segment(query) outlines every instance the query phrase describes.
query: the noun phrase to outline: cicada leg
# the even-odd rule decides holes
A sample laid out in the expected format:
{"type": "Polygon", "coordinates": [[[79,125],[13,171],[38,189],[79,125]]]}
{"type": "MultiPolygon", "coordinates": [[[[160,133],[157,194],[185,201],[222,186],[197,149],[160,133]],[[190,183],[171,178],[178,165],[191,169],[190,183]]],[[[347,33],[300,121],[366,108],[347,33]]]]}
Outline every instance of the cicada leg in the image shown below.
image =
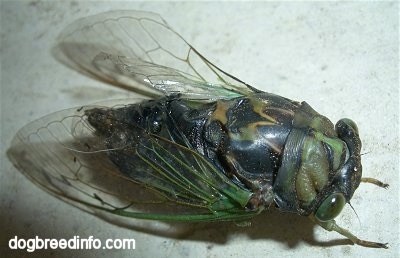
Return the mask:
{"type": "Polygon", "coordinates": [[[335,220],[325,221],[327,222],[323,222],[316,220],[311,214],[311,219],[317,223],[325,229],[329,231],[335,231],[351,240],[353,243],[361,246],[373,248],[383,248],[387,249],[388,248],[387,243],[380,243],[363,240],[360,239],[347,230],[342,228],[336,224],[335,220]]]}
{"type": "MultiPolygon", "coordinates": [[[[342,228],[336,224],[335,220],[326,221],[324,222],[319,220],[315,218],[314,214],[312,214],[309,216],[311,220],[318,224],[325,229],[329,231],[335,231],[340,234],[351,240],[353,243],[361,246],[375,248],[383,248],[387,249],[388,248],[387,243],[380,243],[363,240],[362,240],[358,238],[349,231],[343,228],[342,228]]],[[[378,180],[374,178],[361,178],[361,182],[370,183],[378,186],[383,188],[387,188],[389,185],[378,180]]]]}
{"type": "Polygon", "coordinates": [[[366,178],[361,178],[361,182],[368,183],[370,183],[378,186],[384,188],[388,188],[389,186],[389,184],[384,183],[374,178],[364,177],[366,178]]]}
{"type": "Polygon", "coordinates": [[[273,190],[271,183],[268,179],[263,179],[251,180],[243,176],[247,173],[235,159],[230,155],[226,153],[225,157],[228,167],[230,167],[230,173],[238,179],[242,183],[252,191],[253,193],[252,197],[250,198],[246,207],[251,210],[256,210],[263,209],[272,205],[274,198],[273,190]]]}

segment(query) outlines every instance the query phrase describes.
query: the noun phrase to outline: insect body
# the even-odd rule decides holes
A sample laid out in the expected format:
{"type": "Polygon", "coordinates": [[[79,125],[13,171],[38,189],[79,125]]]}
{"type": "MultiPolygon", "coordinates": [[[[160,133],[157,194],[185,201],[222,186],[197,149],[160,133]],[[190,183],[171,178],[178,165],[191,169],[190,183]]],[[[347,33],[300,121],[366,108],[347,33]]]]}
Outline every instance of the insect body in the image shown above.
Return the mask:
{"type": "Polygon", "coordinates": [[[356,124],[349,119],[341,119],[334,125],[304,102],[297,102],[272,94],[259,91],[223,71],[208,61],[174,31],[158,15],[142,12],[111,12],[83,19],[67,28],[61,36],[58,48],[70,66],[91,76],[136,90],[147,90],[136,85],[143,85],[158,92],[159,96],[152,100],[137,100],[130,104],[83,107],[59,112],[32,123],[21,130],[14,139],[10,159],[31,179],[59,197],[80,205],[128,217],[163,220],[198,221],[246,220],[274,205],[281,210],[307,216],[326,229],[337,231],[357,244],[369,247],[387,248],[386,244],[364,241],[336,225],[334,219],[350,200],[362,180],[384,187],[388,186],[374,179],[362,179],[361,144],[356,124]],[[139,200],[129,191],[135,183],[156,194],[147,200],[139,200]],[[166,211],[172,205],[174,212],[166,211]]]}

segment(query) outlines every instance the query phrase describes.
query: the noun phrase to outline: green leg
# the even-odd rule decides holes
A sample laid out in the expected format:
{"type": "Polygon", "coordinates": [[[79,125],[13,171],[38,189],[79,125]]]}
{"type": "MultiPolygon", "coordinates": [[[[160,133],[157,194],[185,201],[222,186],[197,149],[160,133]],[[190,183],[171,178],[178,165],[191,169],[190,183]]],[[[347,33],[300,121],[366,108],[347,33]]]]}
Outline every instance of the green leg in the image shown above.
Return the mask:
{"type": "Polygon", "coordinates": [[[374,178],[364,177],[366,178],[361,178],[361,182],[374,184],[380,187],[384,188],[388,188],[389,186],[389,185],[378,180],[374,178]]]}
{"type": "Polygon", "coordinates": [[[359,239],[357,237],[347,230],[342,228],[336,224],[335,220],[333,220],[325,222],[321,222],[317,220],[311,214],[310,218],[325,229],[329,231],[335,231],[349,239],[355,244],[366,247],[375,248],[383,248],[387,249],[388,248],[387,244],[368,241],[359,239]]]}

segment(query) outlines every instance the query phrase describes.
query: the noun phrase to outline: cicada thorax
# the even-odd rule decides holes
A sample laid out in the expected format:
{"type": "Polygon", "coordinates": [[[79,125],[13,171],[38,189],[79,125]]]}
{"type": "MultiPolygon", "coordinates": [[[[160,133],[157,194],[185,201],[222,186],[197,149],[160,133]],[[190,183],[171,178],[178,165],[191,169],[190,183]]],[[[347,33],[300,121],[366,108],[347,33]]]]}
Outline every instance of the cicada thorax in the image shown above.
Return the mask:
{"type": "Polygon", "coordinates": [[[217,101],[204,126],[203,132],[204,146],[204,153],[211,159],[236,183],[253,191],[255,195],[249,202],[247,208],[256,209],[260,206],[270,206],[274,200],[273,184],[280,167],[287,137],[291,129],[294,115],[300,103],[275,95],[266,93],[260,93],[250,96],[227,100],[221,100],[217,101]]]}

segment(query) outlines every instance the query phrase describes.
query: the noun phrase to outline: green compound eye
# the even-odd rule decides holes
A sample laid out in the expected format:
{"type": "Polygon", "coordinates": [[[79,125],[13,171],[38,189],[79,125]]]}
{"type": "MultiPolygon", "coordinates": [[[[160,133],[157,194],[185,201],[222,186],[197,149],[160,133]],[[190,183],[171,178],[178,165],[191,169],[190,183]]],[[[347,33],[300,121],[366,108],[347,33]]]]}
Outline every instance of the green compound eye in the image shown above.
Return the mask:
{"type": "Polygon", "coordinates": [[[334,193],[327,197],[321,204],[317,210],[315,214],[315,216],[318,220],[323,222],[328,221],[333,219],[341,212],[343,208],[346,203],[345,197],[340,193],[334,193]]]}

